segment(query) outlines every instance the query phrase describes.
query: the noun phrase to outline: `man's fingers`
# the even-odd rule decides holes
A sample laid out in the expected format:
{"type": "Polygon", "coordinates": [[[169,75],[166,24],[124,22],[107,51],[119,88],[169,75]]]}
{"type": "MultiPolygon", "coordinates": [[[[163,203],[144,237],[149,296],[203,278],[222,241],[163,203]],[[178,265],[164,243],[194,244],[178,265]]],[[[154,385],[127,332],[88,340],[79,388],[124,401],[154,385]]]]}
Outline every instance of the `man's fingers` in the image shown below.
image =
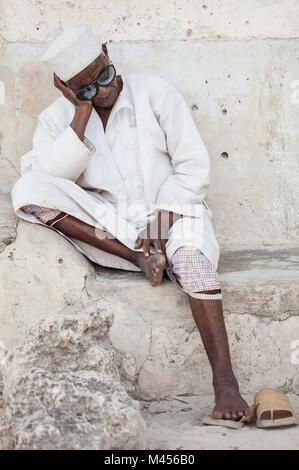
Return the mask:
{"type": "Polygon", "coordinates": [[[149,240],[148,238],[144,240],[143,247],[144,254],[147,258],[150,254],[150,238],[149,240]]]}
{"type": "Polygon", "coordinates": [[[160,239],[161,239],[161,210],[160,212],[159,210],[157,219],[158,227],[158,231],[157,238],[160,239]]]}
{"type": "Polygon", "coordinates": [[[137,249],[141,248],[143,243],[143,238],[140,238],[138,235],[138,239],[137,237],[134,248],[137,249]]]}
{"type": "Polygon", "coordinates": [[[64,93],[66,92],[70,94],[72,94],[73,93],[70,88],[66,86],[56,74],[55,72],[53,73],[54,77],[54,84],[58,89],[64,93]]]}
{"type": "Polygon", "coordinates": [[[156,251],[156,253],[162,253],[160,254],[164,253],[162,251],[161,241],[159,239],[155,239],[154,241],[153,239],[153,244],[156,251]]]}
{"type": "Polygon", "coordinates": [[[57,76],[55,72],[53,74],[54,79],[54,83],[55,87],[56,87],[61,90],[63,85],[61,81],[58,76],[57,76]]]}
{"type": "Polygon", "coordinates": [[[146,236],[144,240],[143,247],[144,254],[147,258],[150,254],[150,246],[151,242],[150,237],[150,224],[148,224],[146,228],[146,236]]]}

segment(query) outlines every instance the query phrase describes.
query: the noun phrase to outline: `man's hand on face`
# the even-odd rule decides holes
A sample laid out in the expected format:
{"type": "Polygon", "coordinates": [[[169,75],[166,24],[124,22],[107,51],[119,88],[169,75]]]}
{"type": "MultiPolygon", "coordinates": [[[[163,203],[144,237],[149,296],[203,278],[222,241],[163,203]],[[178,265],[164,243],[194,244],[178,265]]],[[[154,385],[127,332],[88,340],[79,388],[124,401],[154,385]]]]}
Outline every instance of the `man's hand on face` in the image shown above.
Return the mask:
{"type": "Polygon", "coordinates": [[[74,91],[69,87],[64,84],[56,74],[55,71],[53,75],[54,79],[54,86],[60,90],[65,97],[66,98],[73,104],[78,108],[78,107],[82,107],[91,108],[92,106],[92,100],[82,100],[78,99],[74,91]]]}
{"type": "Polygon", "coordinates": [[[180,214],[176,214],[172,212],[164,211],[159,211],[157,216],[152,222],[148,224],[146,228],[140,232],[136,241],[134,248],[137,249],[141,248],[143,245],[143,251],[145,256],[148,257],[150,254],[150,246],[152,245],[155,249],[157,253],[166,254],[166,250],[165,246],[168,239],[168,232],[176,220],[178,220],[181,216],[180,214]]]}

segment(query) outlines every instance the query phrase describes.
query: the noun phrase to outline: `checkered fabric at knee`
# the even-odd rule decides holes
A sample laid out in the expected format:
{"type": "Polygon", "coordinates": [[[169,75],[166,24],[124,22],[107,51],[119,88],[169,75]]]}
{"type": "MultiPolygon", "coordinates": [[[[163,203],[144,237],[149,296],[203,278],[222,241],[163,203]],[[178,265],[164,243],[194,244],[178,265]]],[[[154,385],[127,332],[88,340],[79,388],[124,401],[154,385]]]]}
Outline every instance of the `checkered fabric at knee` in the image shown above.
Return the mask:
{"type": "Polygon", "coordinates": [[[221,286],[219,276],[206,256],[198,249],[194,247],[179,247],[172,257],[172,267],[167,269],[167,273],[171,280],[177,284],[182,290],[192,297],[196,298],[211,299],[222,299],[221,286]],[[201,293],[200,291],[216,290],[216,289],[221,291],[218,293],[201,293]]]}
{"type": "MultiPolygon", "coordinates": [[[[56,217],[60,214],[63,214],[63,212],[57,209],[54,209],[36,205],[32,204],[21,207],[23,208],[22,209],[22,210],[27,213],[32,214],[37,218],[43,223],[45,224],[50,220],[54,219],[56,217]]],[[[63,218],[65,218],[69,214],[65,214],[67,215],[62,216],[62,218],[57,220],[50,225],[51,226],[52,226],[57,222],[63,218]]]]}

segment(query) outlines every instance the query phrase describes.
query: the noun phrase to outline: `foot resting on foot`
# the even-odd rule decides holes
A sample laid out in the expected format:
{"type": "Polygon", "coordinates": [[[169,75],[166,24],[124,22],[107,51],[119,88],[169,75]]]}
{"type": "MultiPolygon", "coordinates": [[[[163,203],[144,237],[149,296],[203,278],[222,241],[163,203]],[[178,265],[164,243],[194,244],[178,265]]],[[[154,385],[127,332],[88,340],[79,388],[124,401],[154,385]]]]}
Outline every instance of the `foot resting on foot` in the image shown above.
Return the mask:
{"type": "Polygon", "coordinates": [[[141,268],[147,279],[151,281],[152,286],[157,286],[161,283],[163,276],[164,268],[165,270],[166,259],[165,255],[159,254],[153,254],[146,258],[141,252],[138,261],[138,266],[141,268]]]}

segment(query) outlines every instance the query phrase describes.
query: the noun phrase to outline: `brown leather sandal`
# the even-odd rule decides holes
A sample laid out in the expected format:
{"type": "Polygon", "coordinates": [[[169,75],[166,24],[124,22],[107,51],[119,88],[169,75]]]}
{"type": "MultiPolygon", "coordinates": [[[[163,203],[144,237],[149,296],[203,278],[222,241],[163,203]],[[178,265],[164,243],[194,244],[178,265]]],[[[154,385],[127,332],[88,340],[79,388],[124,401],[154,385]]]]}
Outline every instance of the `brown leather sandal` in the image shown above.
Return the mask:
{"type": "Polygon", "coordinates": [[[293,408],[287,396],[279,390],[272,388],[263,388],[255,394],[254,401],[256,408],[256,426],[262,428],[296,425],[298,422],[293,408]]]}

